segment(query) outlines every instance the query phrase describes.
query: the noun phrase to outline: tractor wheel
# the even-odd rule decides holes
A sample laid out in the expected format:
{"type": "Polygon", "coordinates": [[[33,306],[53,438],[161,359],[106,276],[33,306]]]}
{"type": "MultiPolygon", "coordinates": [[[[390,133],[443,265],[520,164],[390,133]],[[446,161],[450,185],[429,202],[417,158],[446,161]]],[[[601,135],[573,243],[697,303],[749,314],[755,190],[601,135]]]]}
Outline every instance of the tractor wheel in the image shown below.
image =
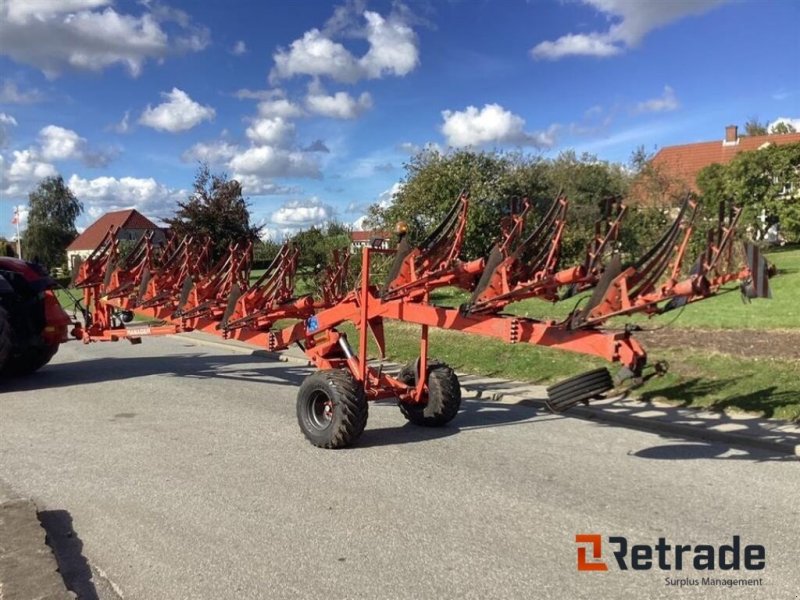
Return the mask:
{"type": "Polygon", "coordinates": [[[10,356],[12,348],[12,333],[7,311],[0,305],[0,370],[2,370],[8,357],[10,356]]]}
{"type": "Polygon", "coordinates": [[[317,371],[306,378],[299,388],[297,398],[297,416],[300,427],[307,439],[315,446],[330,449],[346,447],[355,442],[364,430],[368,416],[368,405],[361,386],[348,371],[341,369],[317,371]]]}
{"type": "Polygon", "coordinates": [[[30,374],[36,371],[48,363],[57,352],[60,344],[49,345],[41,343],[26,348],[18,354],[14,354],[7,359],[4,370],[8,375],[17,376],[22,376],[30,374]]]}
{"type": "Polygon", "coordinates": [[[607,368],[602,367],[567,379],[547,388],[548,399],[546,404],[550,410],[556,413],[563,412],[579,403],[588,401],[614,388],[613,380],[607,368]]]}
{"type": "MultiPolygon", "coordinates": [[[[417,425],[432,427],[440,427],[451,421],[458,413],[461,402],[461,390],[457,375],[449,366],[439,361],[432,360],[428,361],[428,372],[427,391],[428,401],[424,403],[398,402],[402,414],[411,422],[417,425]]],[[[416,361],[402,367],[398,379],[407,385],[416,385],[417,371],[416,361]]]]}

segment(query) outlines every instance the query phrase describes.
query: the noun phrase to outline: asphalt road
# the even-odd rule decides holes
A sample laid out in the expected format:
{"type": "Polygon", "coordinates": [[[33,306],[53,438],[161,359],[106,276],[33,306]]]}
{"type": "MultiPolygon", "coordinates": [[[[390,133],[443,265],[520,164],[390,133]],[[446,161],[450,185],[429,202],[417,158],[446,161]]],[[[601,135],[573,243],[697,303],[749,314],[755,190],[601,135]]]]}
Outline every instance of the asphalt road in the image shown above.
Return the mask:
{"type": "Polygon", "coordinates": [[[529,407],[466,403],[459,417],[445,430],[427,430],[408,425],[392,403],[371,405],[368,427],[357,448],[338,451],[317,450],[304,440],[295,422],[294,392],[308,370],[297,364],[271,362],[216,347],[196,346],[180,338],[160,338],[135,346],[124,343],[86,346],[70,343],[35,377],[1,384],[0,396],[0,493],[32,497],[61,530],[72,528],[61,556],[79,565],[70,576],[86,598],[165,599],[332,598],[566,598],[800,598],[800,464],[796,460],[712,444],[676,439],[541,413],[529,407]],[[738,534],[744,543],[766,546],[765,571],[619,571],[606,545],[603,558],[612,565],[607,572],[576,572],[576,533],[626,536],[630,543],[723,544],[738,534]],[[664,577],[698,579],[705,576],[762,578],[762,587],[667,586],[664,577]]]}

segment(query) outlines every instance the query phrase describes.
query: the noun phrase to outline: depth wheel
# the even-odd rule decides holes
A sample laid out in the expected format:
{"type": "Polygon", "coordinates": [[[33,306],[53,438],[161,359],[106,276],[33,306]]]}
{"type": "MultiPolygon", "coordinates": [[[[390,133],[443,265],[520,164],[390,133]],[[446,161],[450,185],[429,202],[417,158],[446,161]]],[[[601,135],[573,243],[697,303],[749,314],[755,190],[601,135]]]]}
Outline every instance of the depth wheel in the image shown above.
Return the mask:
{"type": "Polygon", "coordinates": [[[603,394],[614,387],[612,378],[607,368],[603,367],[567,379],[547,388],[548,399],[546,404],[550,410],[556,413],[563,412],[579,403],[587,401],[603,394]]]}
{"type": "MultiPolygon", "coordinates": [[[[415,403],[399,400],[398,404],[403,416],[411,422],[417,425],[431,427],[440,427],[451,421],[457,414],[460,408],[461,400],[461,390],[457,375],[447,364],[431,359],[428,363],[427,380],[427,402],[421,403],[415,403]]],[[[403,367],[397,379],[410,386],[415,386],[417,379],[416,361],[403,367]]]]}
{"type": "Polygon", "coordinates": [[[296,409],[299,426],[308,440],[315,446],[330,449],[347,447],[355,442],[364,430],[368,416],[368,405],[361,385],[357,383],[348,371],[340,369],[316,371],[305,379],[298,390],[296,409]]]}

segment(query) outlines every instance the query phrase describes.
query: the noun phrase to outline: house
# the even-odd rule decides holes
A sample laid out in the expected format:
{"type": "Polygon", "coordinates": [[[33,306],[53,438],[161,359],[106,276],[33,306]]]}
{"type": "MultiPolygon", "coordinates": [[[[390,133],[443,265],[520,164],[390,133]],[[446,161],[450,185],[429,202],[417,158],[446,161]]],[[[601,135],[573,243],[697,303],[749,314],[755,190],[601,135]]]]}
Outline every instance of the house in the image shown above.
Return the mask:
{"type": "Polygon", "coordinates": [[[389,232],[381,231],[352,231],[350,234],[350,253],[358,253],[363,247],[370,246],[382,249],[389,249],[391,235],[389,232]]]}
{"type": "Polygon", "coordinates": [[[136,241],[149,231],[153,231],[153,242],[159,244],[164,243],[166,236],[164,230],[155,225],[152,221],[133,208],[124,210],[106,213],[84,230],[67,248],[68,263],[71,269],[75,268],[77,261],[87,258],[100,244],[112,226],[119,229],[118,239],[136,241]]]}
{"type": "Polygon", "coordinates": [[[780,145],[800,143],[800,133],[772,134],[757,136],[739,136],[737,126],[731,124],[725,128],[725,137],[721,140],[663,147],[652,159],[650,163],[656,173],[668,183],[669,190],[679,195],[686,191],[699,192],[696,180],[697,176],[702,169],[714,163],[727,164],[737,155],[742,152],[754,151],[773,144],[780,145]]]}

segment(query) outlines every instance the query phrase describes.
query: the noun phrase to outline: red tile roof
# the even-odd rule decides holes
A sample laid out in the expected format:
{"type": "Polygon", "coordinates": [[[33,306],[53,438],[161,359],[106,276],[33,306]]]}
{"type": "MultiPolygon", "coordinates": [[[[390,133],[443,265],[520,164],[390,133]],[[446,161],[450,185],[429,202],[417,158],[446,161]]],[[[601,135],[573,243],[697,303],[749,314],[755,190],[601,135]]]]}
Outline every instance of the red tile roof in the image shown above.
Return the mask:
{"type": "Polygon", "coordinates": [[[698,192],[696,181],[697,174],[705,167],[713,163],[726,164],[732,160],[736,155],[742,152],[757,150],[765,144],[771,144],[782,145],[794,143],[800,143],[800,133],[774,134],[758,136],[747,136],[739,137],[737,142],[727,144],[722,141],[705,142],[665,147],[658,152],[652,159],[652,163],[662,174],[679,179],[686,183],[692,191],[698,192]]]}
{"type": "Polygon", "coordinates": [[[156,225],[146,217],[134,209],[129,209],[120,211],[106,213],[93,223],[67,247],[67,251],[82,250],[95,250],[113,225],[121,229],[159,229],[156,225]]]}
{"type": "Polygon", "coordinates": [[[388,239],[392,236],[389,232],[373,231],[351,231],[350,236],[351,242],[368,242],[375,238],[388,239]]]}

